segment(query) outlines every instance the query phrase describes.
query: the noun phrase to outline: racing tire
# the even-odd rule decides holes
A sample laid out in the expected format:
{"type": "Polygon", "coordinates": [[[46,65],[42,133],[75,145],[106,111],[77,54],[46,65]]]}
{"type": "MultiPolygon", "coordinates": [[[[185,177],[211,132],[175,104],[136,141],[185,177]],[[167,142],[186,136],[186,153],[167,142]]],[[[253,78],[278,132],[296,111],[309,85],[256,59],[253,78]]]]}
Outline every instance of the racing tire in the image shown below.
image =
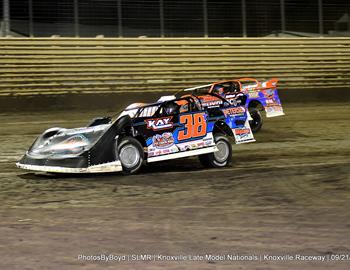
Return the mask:
{"type": "Polygon", "coordinates": [[[214,140],[219,151],[212,153],[201,155],[199,156],[199,160],[203,166],[212,168],[216,168],[225,167],[230,165],[232,160],[232,146],[228,137],[220,133],[216,133],[215,135],[214,133],[214,140]]]}
{"type": "Polygon", "coordinates": [[[139,141],[132,137],[127,136],[129,137],[124,137],[118,144],[116,148],[116,153],[118,158],[121,163],[123,169],[123,173],[128,175],[130,174],[134,174],[138,172],[143,164],[144,160],[144,152],[143,147],[139,141]]]}
{"type": "Polygon", "coordinates": [[[252,107],[254,108],[249,108],[249,112],[252,118],[253,119],[249,121],[250,126],[253,133],[257,133],[262,127],[263,123],[263,119],[260,110],[257,108],[252,107]]]}

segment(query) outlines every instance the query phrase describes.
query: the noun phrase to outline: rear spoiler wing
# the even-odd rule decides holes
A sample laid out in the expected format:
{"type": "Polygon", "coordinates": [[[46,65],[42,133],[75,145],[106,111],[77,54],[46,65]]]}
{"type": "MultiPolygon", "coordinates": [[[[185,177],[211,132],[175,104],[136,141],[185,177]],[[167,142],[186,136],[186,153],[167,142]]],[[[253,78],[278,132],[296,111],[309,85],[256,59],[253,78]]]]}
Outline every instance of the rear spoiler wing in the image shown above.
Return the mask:
{"type": "MultiPolygon", "coordinates": [[[[260,83],[257,79],[253,78],[243,77],[245,78],[241,78],[233,80],[231,81],[235,81],[239,83],[242,90],[244,90],[242,86],[245,83],[249,83],[252,85],[248,88],[254,87],[253,88],[263,89],[276,88],[277,84],[279,80],[277,78],[273,78],[267,81],[261,82],[260,83]]],[[[218,81],[220,82],[215,82],[210,84],[202,85],[183,89],[183,91],[188,92],[207,87],[210,87],[218,83],[223,82],[227,82],[225,81],[218,81]]]]}
{"type": "Polygon", "coordinates": [[[277,84],[279,80],[277,78],[273,78],[269,80],[261,82],[254,78],[241,78],[236,80],[242,84],[245,83],[252,83],[252,87],[255,87],[261,89],[261,88],[263,89],[276,88],[277,84]]]}
{"type": "Polygon", "coordinates": [[[184,91],[193,91],[201,88],[208,87],[212,86],[214,84],[206,84],[208,85],[204,85],[188,88],[184,89],[184,91]]]}

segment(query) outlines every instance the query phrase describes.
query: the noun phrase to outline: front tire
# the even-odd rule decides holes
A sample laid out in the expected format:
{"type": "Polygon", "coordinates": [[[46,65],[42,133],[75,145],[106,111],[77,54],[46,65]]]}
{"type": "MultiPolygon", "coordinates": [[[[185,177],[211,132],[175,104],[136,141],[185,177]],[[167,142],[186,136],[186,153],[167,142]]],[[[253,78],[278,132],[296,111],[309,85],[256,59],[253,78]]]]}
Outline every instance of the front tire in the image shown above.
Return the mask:
{"type": "Polygon", "coordinates": [[[143,147],[139,141],[132,137],[124,137],[116,147],[116,153],[120,161],[123,168],[123,173],[128,174],[133,174],[138,172],[142,165],[144,160],[144,152],[143,147]]]}
{"type": "Polygon", "coordinates": [[[212,153],[201,155],[199,156],[199,160],[203,166],[207,167],[216,168],[224,167],[229,166],[232,160],[232,146],[228,138],[224,135],[220,133],[216,133],[218,134],[214,134],[214,140],[219,151],[212,153]]]}
{"type": "Polygon", "coordinates": [[[251,107],[253,108],[249,108],[249,112],[253,120],[250,120],[249,122],[251,129],[253,133],[257,133],[262,127],[263,123],[263,119],[259,109],[257,108],[251,107]]]}

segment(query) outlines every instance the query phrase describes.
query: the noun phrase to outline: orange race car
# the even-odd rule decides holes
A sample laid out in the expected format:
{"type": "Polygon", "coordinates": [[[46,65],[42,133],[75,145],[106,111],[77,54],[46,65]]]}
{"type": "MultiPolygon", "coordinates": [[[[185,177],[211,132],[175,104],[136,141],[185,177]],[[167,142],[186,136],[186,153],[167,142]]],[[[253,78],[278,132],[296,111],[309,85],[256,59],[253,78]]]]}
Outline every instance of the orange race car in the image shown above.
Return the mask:
{"type": "Polygon", "coordinates": [[[245,106],[249,110],[250,116],[250,125],[253,132],[256,132],[260,130],[263,124],[263,119],[260,111],[266,111],[266,117],[274,117],[284,115],[283,109],[281,103],[278,93],[277,86],[278,79],[271,79],[267,81],[260,82],[256,79],[252,78],[241,78],[239,79],[218,81],[210,84],[185,89],[184,91],[191,93],[182,96],[194,96],[199,99],[203,106],[211,107],[218,106],[222,101],[216,97],[208,94],[215,94],[223,97],[233,104],[237,104],[238,103],[245,106]]]}

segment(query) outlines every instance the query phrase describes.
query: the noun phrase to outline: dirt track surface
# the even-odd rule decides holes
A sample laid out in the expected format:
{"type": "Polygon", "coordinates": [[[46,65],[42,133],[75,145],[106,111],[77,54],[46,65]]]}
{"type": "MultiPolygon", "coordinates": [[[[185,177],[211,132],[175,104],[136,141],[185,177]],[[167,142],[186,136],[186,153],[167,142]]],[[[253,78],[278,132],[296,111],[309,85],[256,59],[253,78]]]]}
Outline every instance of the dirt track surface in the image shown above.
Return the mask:
{"type": "Polygon", "coordinates": [[[349,269],[350,261],[315,262],[307,261],[270,261],[266,260],[248,261],[209,260],[195,261],[139,261],[107,262],[78,260],[79,254],[88,255],[110,254],[117,255],[147,254],[178,255],[279,255],[328,255],[341,254],[350,255],[350,105],[345,104],[293,104],[285,106],[286,116],[266,120],[264,128],[256,137],[257,143],[234,146],[234,165],[225,169],[203,169],[195,158],[162,163],[145,168],[142,173],[132,176],[124,176],[117,174],[81,176],[67,175],[38,175],[15,168],[14,163],[25,151],[39,133],[51,126],[74,127],[83,125],[102,112],[52,112],[25,114],[1,114],[0,189],[0,269],[191,269],[296,269],[349,269]]]}

